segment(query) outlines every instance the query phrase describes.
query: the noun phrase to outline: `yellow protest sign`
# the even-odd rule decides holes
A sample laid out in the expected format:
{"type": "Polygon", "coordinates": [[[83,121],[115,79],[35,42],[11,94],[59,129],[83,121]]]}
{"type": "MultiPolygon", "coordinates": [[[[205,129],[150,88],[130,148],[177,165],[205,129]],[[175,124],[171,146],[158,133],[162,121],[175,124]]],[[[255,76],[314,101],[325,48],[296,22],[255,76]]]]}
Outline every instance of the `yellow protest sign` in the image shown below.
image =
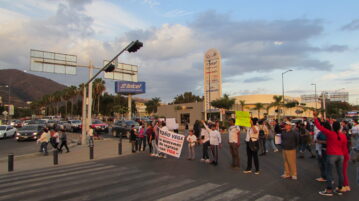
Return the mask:
{"type": "Polygon", "coordinates": [[[251,127],[250,118],[250,113],[245,111],[235,111],[236,113],[236,120],[235,125],[239,126],[250,127],[251,127]]]}

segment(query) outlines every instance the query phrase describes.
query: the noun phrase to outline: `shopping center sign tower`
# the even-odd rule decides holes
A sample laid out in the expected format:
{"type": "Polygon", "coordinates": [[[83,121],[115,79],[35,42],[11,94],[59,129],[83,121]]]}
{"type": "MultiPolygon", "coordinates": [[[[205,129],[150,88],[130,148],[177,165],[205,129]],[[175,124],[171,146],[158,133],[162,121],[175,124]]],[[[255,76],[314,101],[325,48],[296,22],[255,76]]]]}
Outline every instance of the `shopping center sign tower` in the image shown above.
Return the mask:
{"type": "Polygon", "coordinates": [[[207,120],[207,113],[211,113],[214,112],[214,109],[210,104],[211,101],[218,99],[222,97],[222,75],[221,56],[219,51],[215,49],[210,49],[205,53],[204,58],[204,102],[205,120],[207,120]]]}

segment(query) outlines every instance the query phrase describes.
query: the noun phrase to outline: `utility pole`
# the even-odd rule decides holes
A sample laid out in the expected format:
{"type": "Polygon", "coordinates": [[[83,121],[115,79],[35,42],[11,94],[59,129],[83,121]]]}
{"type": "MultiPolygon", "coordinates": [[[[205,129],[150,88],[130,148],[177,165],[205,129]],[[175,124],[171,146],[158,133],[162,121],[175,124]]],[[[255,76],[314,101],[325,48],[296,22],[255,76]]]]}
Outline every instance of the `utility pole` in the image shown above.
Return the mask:
{"type": "Polygon", "coordinates": [[[210,64],[211,60],[208,60],[208,79],[209,77],[208,82],[208,105],[209,109],[208,107],[209,113],[209,120],[211,120],[211,109],[210,111],[211,107],[211,71],[210,64]]]}

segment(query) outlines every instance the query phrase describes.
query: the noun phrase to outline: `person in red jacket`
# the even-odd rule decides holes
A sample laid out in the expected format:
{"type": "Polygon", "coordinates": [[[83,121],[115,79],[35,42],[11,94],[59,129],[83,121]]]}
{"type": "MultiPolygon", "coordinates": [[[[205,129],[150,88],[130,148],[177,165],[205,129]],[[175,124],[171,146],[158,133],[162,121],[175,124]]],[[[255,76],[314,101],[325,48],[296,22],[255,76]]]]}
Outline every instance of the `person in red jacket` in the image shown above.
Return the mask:
{"type": "Polygon", "coordinates": [[[340,122],[334,121],[332,126],[332,130],[327,129],[322,126],[317,118],[317,112],[313,112],[315,126],[326,135],[327,139],[327,186],[325,190],[319,192],[320,195],[329,196],[334,196],[333,185],[333,169],[335,166],[337,171],[338,177],[338,188],[337,193],[340,194],[344,192],[343,185],[343,166],[344,156],[347,144],[347,139],[344,134],[340,132],[340,122]]]}

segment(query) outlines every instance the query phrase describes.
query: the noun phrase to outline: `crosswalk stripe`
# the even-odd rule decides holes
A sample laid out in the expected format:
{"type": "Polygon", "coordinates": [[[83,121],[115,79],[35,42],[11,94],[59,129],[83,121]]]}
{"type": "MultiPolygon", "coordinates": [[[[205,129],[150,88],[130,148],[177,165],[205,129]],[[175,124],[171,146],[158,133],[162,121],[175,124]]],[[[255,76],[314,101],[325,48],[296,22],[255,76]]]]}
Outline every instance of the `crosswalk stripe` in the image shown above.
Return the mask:
{"type": "Polygon", "coordinates": [[[191,200],[191,199],[206,193],[211,190],[216,188],[220,186],[221,185],[211,183],[207,183],[196,187],[185,190],[162,198],[158,199],[158,201],[174,201],[187,200],[191,200]]]}
{"type": "Polygon", "coordinates": [[[280,197],[269,195],[265,195],[255,200],[256,201],[283,201],[284,199],[280,197]]]}
{"type": "Polygon", "coordinates": [[[105,165],[99,164],[91,164],[93,165],[85,166],[76,167],[69,169],[57,169],[53,171],[49,171],[36,173],[31,173],[31,172],[27,175],[22,175],[20,176],[14,175],[10,178],[2,179],[0,184],[3,183],[13,182],[18,180],[22,180],[41,177],[49,175],[60,174],[60,173],[69,172],[80,170],[83,170],[91,168],[103,167],[105,165]]]}
{"type": "Polygon", "coordinates": [[[35,174],[39,172],[54,171],[58,169],[68,169],[81,166],[85,166],[93,164],[97,164],[94,162],[89,162],[79,163],[67,165],[52,166],[52,167],[37,169],[36,170],[24,171],[16,172],[16,160],[14,165],[15,167],[15,172],[11,172],[3,175],[0,175],[0,179],[2,179],[12,177],[15,175],[18,176],[22,175],[35,174]]]}
{"type": "MultiPolygon", "coordinates": [[[[156,175],[156,173],[150,172],[146,172],[142,173],[136,174],[129,176],[123,177],[123,174],[119,173],[114,175],[104,175],[103,177],[99,178],[95,178],[92,180],[84,182],[82,181],[78,182],[78,181],[73,182],[69,185],[73,185],[76,186],[71,188],[67,190],[63,190],[59,192],[54,195],[48,195],[44,197],[39,193],[35,190],[37,194],[32,196],[28,198],[23,198],[20,200],[25,201],[33,201],[31,200],[43,201],[64,200],[66,196],[67,197],[72,197],[87,191],[94,191],[104,186],[111,186],[129,181],[133,181],[134,179],[138,179],[140,178],[144,180],[145,180],[150,176],[156,175]],[[101,184],[105,179],[106,181],[107,182],[101,184]],[[87,185],[82,185],[85,184],[87,185]]],[[[51,189],[56,190],[56,187],[51,189]]],[[[124,186],[128,186],[127,183],[126,185],[122,185],[124,186]]],[[[47,190],[49,189],[45,189],[45,193],[47,190]]],[[[97,190],[96,194],[99,193],[97,190]]],[[[142,182],[141,180],[140,183],[142,182]]]]}
{"type": "Polygon", "coordinates": [[[29,190],[18,192],[13,194],[9,194],[2,196],[0,196],[0,200],[5,199],[22,200],[20,201],[33,200],[37,200],[37,201],[46,199],[53,200],[58,200],[57,198],[59,196],[76,192],[82,192],[87,190],[91,190],[91,189],[100,187],[101,185],[105,185],[120,182],[116,179],[118,179],[122,182],[141,177],[152,175],[155,175],[152,172],[148,173],[132,174],[138,172],[137,170],[129,170],[126,172],[121,172],[114,174],[106,174],[106,172],[101,172],[105,174],[100,177],[88,177],[82,180],[78,180],[74,177],[72,181],[67,182],[65,186],[59,183],[54,183],[46,188],[40,189],[32,188],[29,185],[29,190]],[[56,194],[48,194],[52,191],[56,191],[56,194]],[[103,181],[106,181],[106,183],[102,184],[103,181]],[[59,191],[59,186],[62,187],[59,191]],[[132,171],[130,175],[129,171],[132,171]],[[114,183],[114,179],[116,180],[114,183]]]}
{"type": "Polygon", "coordinates": [[[177,182],[173,182],[169,184],[165,184],[160,186],[156,186],[155,188],[148,189],[150,190],[141,191],[141,193],[131,195],[126,197],[122,197],[122,199],[127,201],[142,200],[151,196],[158,195],[164,192],[170,191],[170,190],[182,187],[189,184],[194,183],[194,180],[190,179],[185,179],[177,182]],[[141,199],[142,198],[144,199],[141,199]]]}
{"type": "Polygon", "coordinates": [[[7,188],[18,185],[22,184],[31,183],[43,180],[50,179],[58,178],[60,177],[73,175],[96,171],[110,169],[116,167],[112,165],[109,166],[107,166],[90,169],[82,170],[71,172],[66,172],[62,174],[55,174],[50,176],[44,177],[36,178],[25,180],[13,182],[12,181],[11,185],[7,184],[0,184],[0,188],[7,188]]]}
{"type": "MultiPolygon", "coordinates": [[[[55,183],[52,181],[54,180],[44,180],[46,181],[34,183],[29,186],[25,185],[15,186],[11,188],[7,189],[2,189],[0,192],[0,196],[6,194],[19,191],[28,189],[30,187],[32,188],[39,187],[55,183]]],[[[90,176],[96,176],[104,173],[105,172],[99,171],[96,172],[92,172],[85,174],[78,175],[77,177],[65,177],[56,179],[57,184],[58,183],[62,183],[73,180],[78,180],[83,179],[90,176]]],[[[119,171],[123,171],[127,170],[126,173],[134,173],[139,171],[137,170],[128,170],[124,167],[121,168],[106,170],[106,174],[110,174],[115,173],[119,171]]]]}
{"type": "Polygon", "coordinates": [[[237,188],[233,188],[233,189],[228,190],[222,193],[218,194],[213,197],[206,199],[206,201],[213,201],[228,200],[232,200],[241,195],[243,195],[249,192],[249,191],[242,190],[237,188]]]}
{"type": "MultiPolygon", "coordinates": [[[[132,183],[127,185],[119,186],[118,188],[102,190],[96,193],[97,194],[87,195],[82,195],[75,197],[70,198],[72,199],[64,199],[67,201],[90,200],[88,199],[94,200],[98,200],[103,199],[108,200],[114,197],[116,197],[113,199],[117,199],[120,197],[124,200],[128,200],[122,198],[121,195],[117,195],[120,193],[132,190],[139,189],[142,187],[149,185],[153,185],[153,184],[167,180],[172,178],[174,177],[168,176],[161,176],[134,183],[132,183]]],[[[141,189],[137,194],[142,194],[142,193],[141,189]]]]}

